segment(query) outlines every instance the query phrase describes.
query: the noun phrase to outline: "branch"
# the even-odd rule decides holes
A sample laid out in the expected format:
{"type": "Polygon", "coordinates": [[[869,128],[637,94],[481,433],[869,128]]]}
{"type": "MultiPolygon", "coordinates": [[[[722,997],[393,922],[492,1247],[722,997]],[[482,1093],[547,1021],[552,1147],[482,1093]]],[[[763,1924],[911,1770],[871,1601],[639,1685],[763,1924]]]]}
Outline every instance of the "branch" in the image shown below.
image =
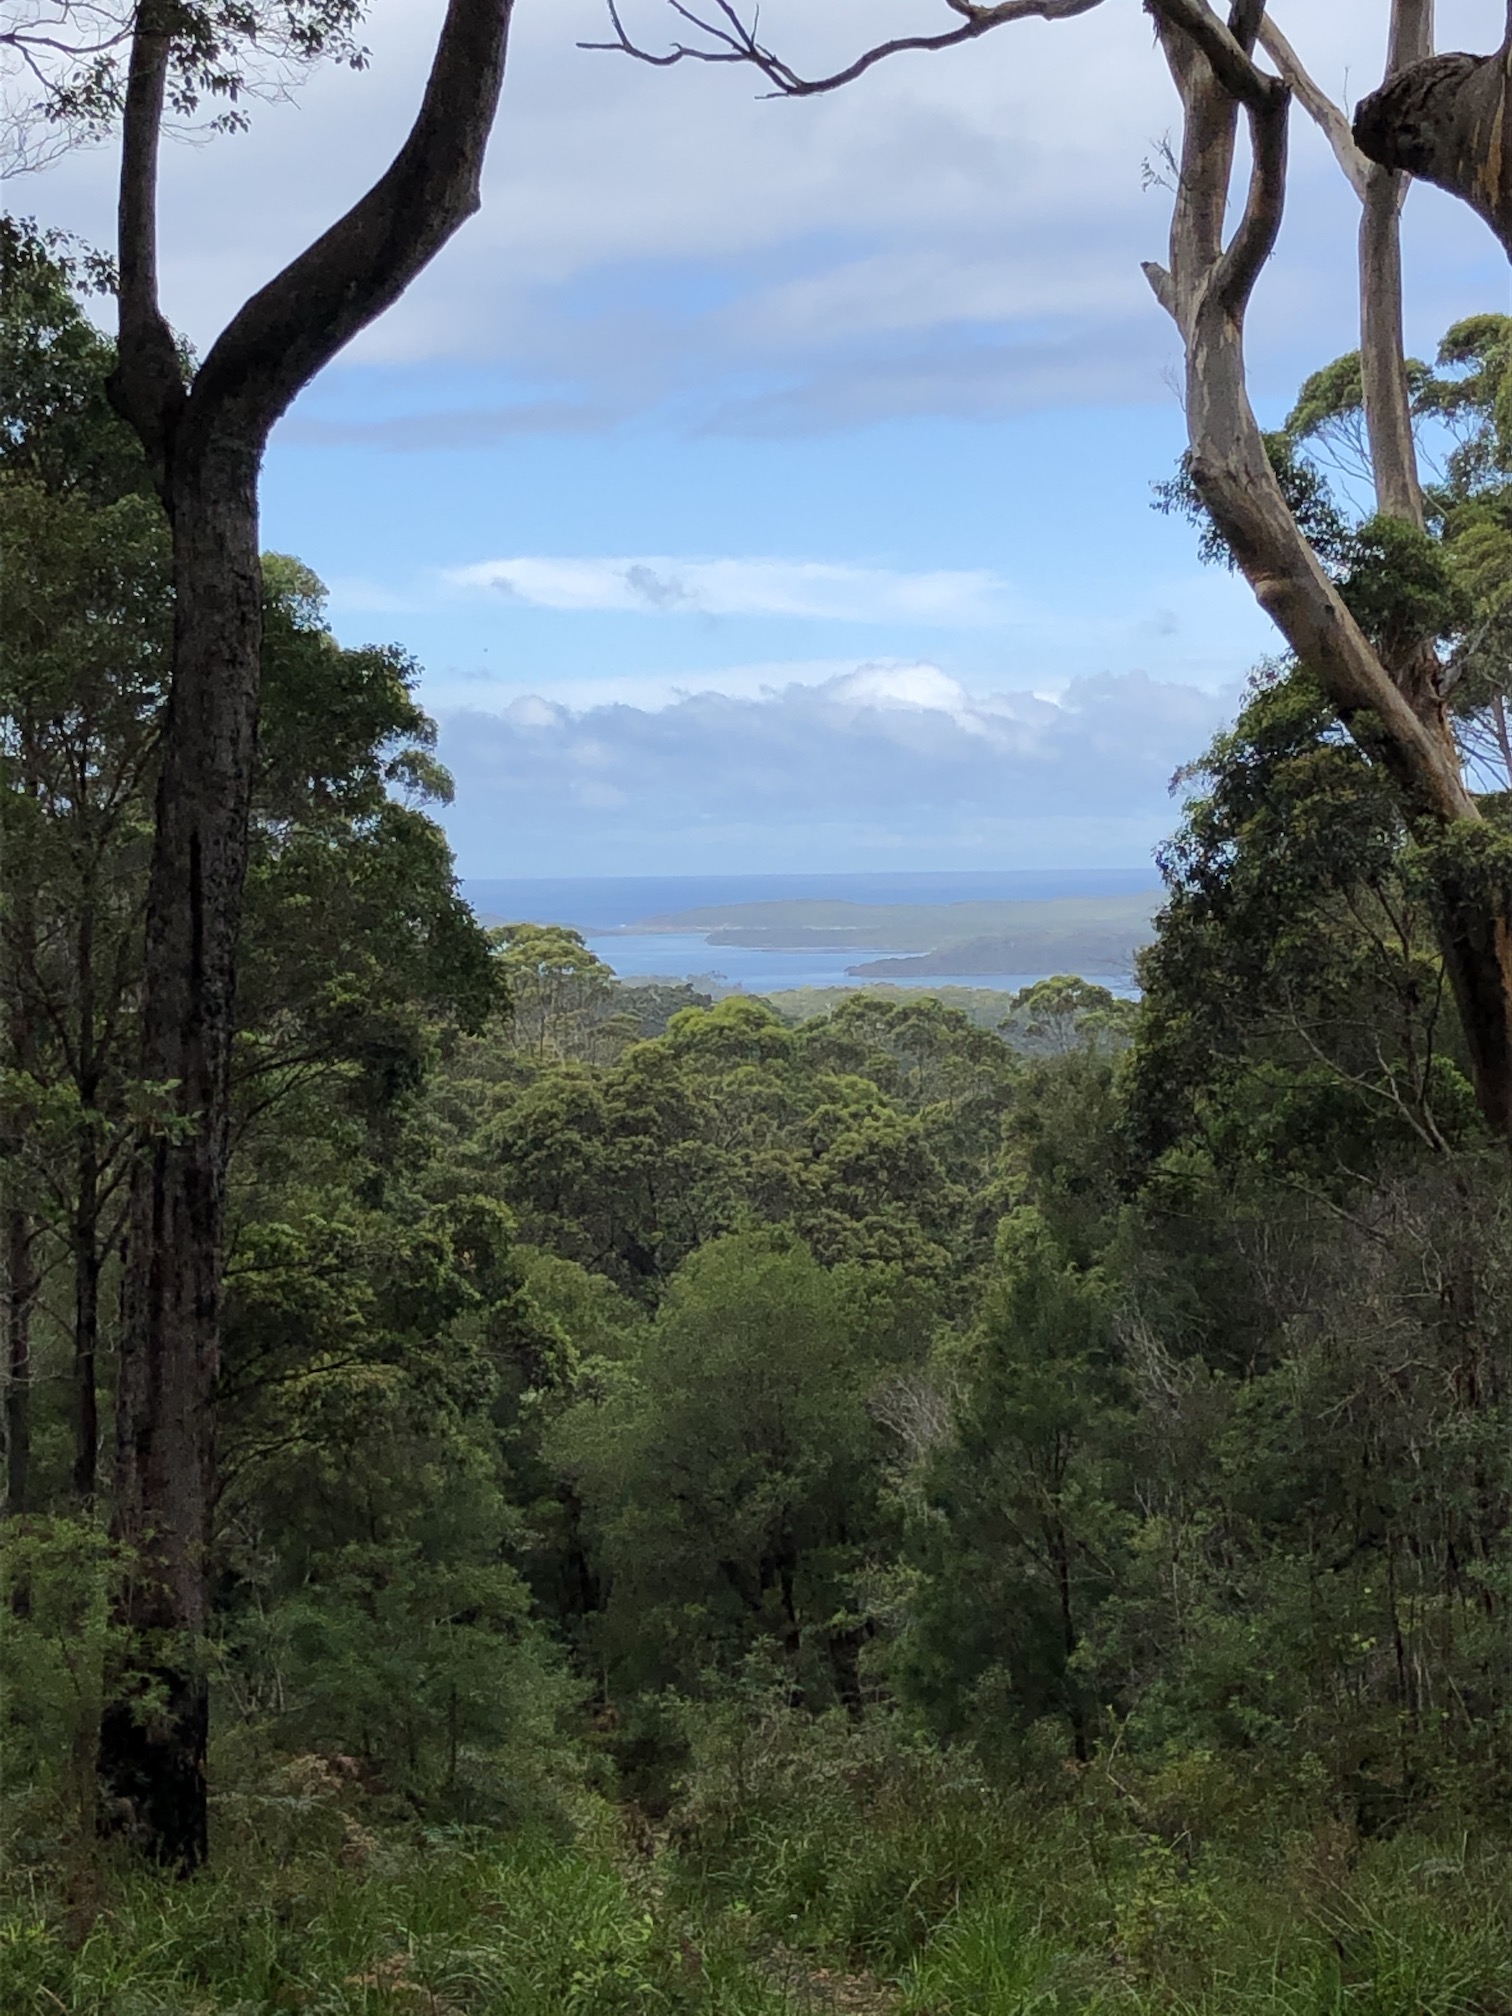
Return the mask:
{"type": "Polygon", "coordinates": [[[667,0],[673,11],[708,39],[712,47],[675,43],[659,54],[632,41],[625,29],[615,0],[605,0],[615,36],[611,41],[578,43],[580,49],[623,54],[656,67],[670,67],[684,61],[748,65],[758,70],[773,86],[772,96],[801,97],[834,91],[850,83],[887,58],[904,52],[940,50],[973,40],[998,27],[1024,19],[1064,20],[1093,10],[1103,0],[1001,0],[995,5],[975,4],[975,0],[945,0],[946,7],[963,18],[961,27],[935,34],[900,37],[871,47],[844,69],[819,78],[806,78],[757,40],[757,15],[747,25],[731,0],[712,0],[718,20],[705,19],[681,0],[667,0]]]}
{"type": "Polygon", "coordinates": [[[349,212],[244,305],[216,341],[196,378],[182,428],[187,448],[200,451],[211,434],[259,447],[297,392],[351,339],[391,306],[479,205],[482,164],[499,99],[514,0],[450,0],[421,106],[412,130],[388,170],[349,212]]]}
{"type": "Polygon", "coordinates": [[[1461,197],[1488,222],[1512,258],[1512,9],[1509,5],[1506,38],[1499,52],[1483,57],[1454,52],[1409,64],[1357,107],[1353,129],[1355,142],[1367,157],[1385,168],[1404,171],[1461,197]]]}
{"type": "Polygon", "coordinates": [[[1248,107],[1252,155],[1252,169],[1244,214],[1217,270],[1214,283],[1218,294],[1232,315],[1243,312],[1264,265],[1274,251],[1283,218],[1287,176],[1290,93],[1284,85],[1264,103],[1248,107]]]}
{"type": "Polygon", "coordinates": [[[1249,55],[1265,11],[1260,0],[1237,0],[1234,8],[1235,30],[1224,24],[1204,0],[1146,0],[1147,11],[1186,38],[1207,60],[1217,78],[1232,97],[1252,112],[1261,112],[1286,90],[1281,80],[1260,69],[1249,55]]]}
{"type": "Polygon", "coordinates": [[[1267,13],[1259,29],[1259,42],[1296,98],[1328,140],[1343,171],[1363,202],[1367,192],[1371,165],[1355,143],[1347,114],[1316,84],[1287,38],[1267,13]]]}
{"type": "Polygon", "coordinates": [[[168,17],[162,6],[146,1],[138,15],[132,40],[124,108],[118,207],[118,355],[107,387],[112,404],[139,436],[159,485],[163,486],[174,428],[186,397],[174,336],[160,310],[156,229],[158,158],[172,41],[168,17]]]}

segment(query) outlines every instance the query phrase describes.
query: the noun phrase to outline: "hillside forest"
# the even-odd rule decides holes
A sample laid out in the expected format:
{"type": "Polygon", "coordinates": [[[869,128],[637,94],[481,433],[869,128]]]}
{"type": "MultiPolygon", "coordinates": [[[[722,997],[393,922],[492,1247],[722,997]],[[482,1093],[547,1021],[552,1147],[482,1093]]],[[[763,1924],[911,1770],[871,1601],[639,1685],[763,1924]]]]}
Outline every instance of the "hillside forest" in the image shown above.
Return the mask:
{"type": "MultiPolygon", "coordinates": [[[[309,568],[265,555],[262,685],[236,1042],[208,1626],[210,1861],[188,1880],[142,1863],[94,1773],[103,1717],[127,1686],[140,1727],[165,1710],[121,1600],[138,1564],[119,1536],[112,1455],[132,1156],[182,1123],[139,1061],[146,879],[171,623],[167,536],[139,443],[105,398],[113,350],[83,310],[98,273],[66,244],[14,223],[4,230],[0,1155],[6,1353],[0,2007],[9,2013],[770,2011],[1504,2013],[1511,2010],[1512,1205],[1505,1150],[1481,1114],[1432,925],[1432,872],[1389,787],[1295,661],[1260,667],[1235,727],[1192,761],[1137,1007],[1075,977],[1040,983],[990,1026],[919,991],[863,991],[802,1004],[620,985],[568,929],[480,926],[459,898],[436,810],[449,788],[403,652],[337,643],[309,568]]],[[[1512,786],[1512,319],[1462,321],[1413,376],[1414,409],[1437,470],[1412,568],[1347,501],[1362,417],[1358,359],[1320,370],[1269,447],[1362,627],[1431,637],[1455,667],[1454,718],[1498,837],[1512,786]]],[[[1161,494],[1226,558],[1185,472],[1161,494]]]]}

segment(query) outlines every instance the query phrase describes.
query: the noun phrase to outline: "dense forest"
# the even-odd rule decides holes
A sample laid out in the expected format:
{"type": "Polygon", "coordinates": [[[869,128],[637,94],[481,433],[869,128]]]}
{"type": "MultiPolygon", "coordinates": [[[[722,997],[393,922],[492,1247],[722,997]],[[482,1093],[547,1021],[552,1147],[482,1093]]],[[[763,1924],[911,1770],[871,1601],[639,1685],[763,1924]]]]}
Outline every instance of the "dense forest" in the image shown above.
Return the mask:
{"type": "MultiPolygon", "coordinates": [[[[139,443],[105,397],[114,353],[83,310],[97,266],[13,224],[4,229],[0,1159],[6,1360],[0,2006],[8,2012],[713,2010],[1456,2012],[1511,2011],[1512,1203],[1505,1148],[1484,1119],[1434,930],[1434,864],[1378,769],[1293,660],[1260,669],[1236,725],[1192,765],[1139,1007],[1070,978],[1025,991],[994,1029],[924,994],[856,993],[801,1019],[761,1000],[619,985],[569,930],[480,926],[459,898],[435,808],[449,788],[403,652],[338,645],[307,567],[265,557],[262,690],[235,1048],[209,1617],[211,1864],[188,1880],[142,1867],[94,1772],[103,1714],[166,1712],[133,1630],[112,1452],[133,1156],[184,1124],[140,1062],[148,864],[172,621],[167,532],[139,443]]],[[[1409,542],[1348,506],[1362,423],[1359,359],[1321,370],[1268,452],[1365,633],[1439,649],[1488,822],[1482,873],[1504,877],[1512,764],[1512,318],[1464,321],[1413,375],[1414,411],[1437,460],[1426,534],[1409,542]]],[[[1185,471],[1162,494],[1225,551],[1185,471]]]]}

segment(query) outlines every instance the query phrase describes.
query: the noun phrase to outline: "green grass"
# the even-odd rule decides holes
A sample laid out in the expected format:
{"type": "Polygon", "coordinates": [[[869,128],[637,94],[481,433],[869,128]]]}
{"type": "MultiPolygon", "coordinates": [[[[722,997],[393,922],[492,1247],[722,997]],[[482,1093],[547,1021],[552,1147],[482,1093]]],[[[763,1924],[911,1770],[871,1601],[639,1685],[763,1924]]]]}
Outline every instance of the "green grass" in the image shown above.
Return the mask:
{"type": "Polygon", "coordinates": [[[185,1883],[87,1854],[8,1872],[0,1886],[0,2016],[770,2016],[862,2007],[899,2016],[1512,2016],[1512,1849],[1495,1828],[1362,1838],[1340,1821],[1275,1793],[1240,1802],[1231,1779],[1145,1776],[1088,1771],[1042,1773],[1016,1789],[989,1781],[968,1756],[931,1749],[873,1717],[861,1725],[780,1712],[765,1719],[710,1715],[693,1732],[690,1777],[657,1856],[630,1847],[616,1809],[583,1790],[569,1798],[578,1829],[533,1823],[510,1832],[378,1826],[361,1794],[309,1766],[219,1801],[215,1868],[185,1883]]]}
{"type": "Polygon", "coordinates": [[[833,1964],[859,1966],[896,1987],[898,2016],[1512,2016],[1512,1846],[1491,1827],[1450,1839],[1427,1832],[1363,1839],[1330,1817],[1257,1800],[1250,1811],[1169,1813],[1159,1829],[1144,1823],[1095,1771],[1032,1791],[996,1788],[950,1757],[904,1747],[889,1758],[875,1736],[811,1731],[788,1751],[780,1733],[765,1756],[742,1758],[738,1797],[715,1763],[704,1765],[705,1799],[684,1832],[672,1882],[689,1900],[745,1917],[769,1938],[833,1964]]]}
{"type": "Polygon", "coordinates": [[[494,1842],[433,1835],[400,1843],[370,1843],[345,1861],[309,1852],[275,1864],[244,1844],[219,1870],[187,1882],[138,1873],[102,1872],[91,1879],[11,1887],[0,1925],[0,2010],[7,2016],[213,2016],[268,2016],[297,2011],[312,2016],[606,2016],[706,2012],[708,2016],[777,2016],[787,2005],[731,1940],[695,1940],[603,1857],[535,1835],[494,1842]]]}

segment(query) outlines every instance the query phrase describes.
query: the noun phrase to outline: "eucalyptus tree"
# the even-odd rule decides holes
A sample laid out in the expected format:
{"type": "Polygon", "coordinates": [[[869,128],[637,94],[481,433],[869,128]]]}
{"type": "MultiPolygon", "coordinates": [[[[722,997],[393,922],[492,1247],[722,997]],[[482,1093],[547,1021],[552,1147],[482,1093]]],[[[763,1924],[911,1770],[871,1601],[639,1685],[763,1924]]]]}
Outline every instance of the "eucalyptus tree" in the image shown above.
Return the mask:
{"type": "MultiPolygon", "coordinates": [[[[1466,1036],[1479,1105],[1488,1126],[1512,1138],[1512,845],[1468,783],[1449,710],[1439,638],[1396,612],[1378,628],[1361,626],[1297,518],[1249,398],[1245,358],[1246,313],[1279,235],[1287,193],[1290,114],[1295,98],[1320,122],[1361,197],[1360,307],[1365,406],[1378,515],[1403,553],[1426,538],[1422,489],[1413,442],[1403,331],[1399,219],[1408,170],[1429,175],[1473,204],[1512,252],[1512,6],[1503,48],[1487,58],[1434,54],[1433,0],[1380,0],[1389,35],[1385,81],[1349,122],[1314,84],[1262,0],[1235,0],[1221,13],[1207,0],[1143,0],[1183,108],[1167,261],[1145,265],[1151,288],[1183,338],[1190,477],[1220,536],[1264,609],[1371,762],[1386,772],[1404,820],[1432,864],[1438,942],[1466,1036]]],[[[1094,12],[1105,0],[943,0],[956,25],[879,42],[833,73],[807,77],[760,39],[757,20],[727,0],[699,9],[668,0],[690,38],[653,50],[632,39],[611,0],[612,39],[594,45],[661,66],[696,61],[752,67],[779,97],[805,97],[844,88],[882,61],[911,52],[948,50],[1028,18],[1059,22],[1094,12]]]]}
{"type": "Polygon", "coordinates": [[[361,64],[353,36],[360,0],[142,0],[134,7],[33,7],[7,30],[9,43],[38,77],[43,118],[89,130],[118,126],[117,359],[109,396],[140,440],[172,533],[173,637],[145,927],[141,1076],[171,1091],[167,1116],[141,1144],[133,1169],[116,1437],[115,1530],[135,1559],[124,1619],[134,1637],[135,1677],[122,1676],[103,1720],[100,1766],[105,1789],[143,1847],[163,1861],[192,1868],[207,1854],[205,1766],[209,1688],[197,1647],[206,1617],[206,1519],[211,1498],[237,967],[258,710],[263,593],[258,534],[258,471],[270,430],[301,388],[398,297],[478,206],[481,169],[502,83],[513,0],[449,0],[414,125],[389,166],[353,206],[236,311],[197,367],[188,365],[160,305],[158,163],[165,130],[219,103],[212,125],[241,124],[244,97],[325,54],[361,64]],[[53,52],[31,26],[49,11],[58,17],[53,52]]]}

